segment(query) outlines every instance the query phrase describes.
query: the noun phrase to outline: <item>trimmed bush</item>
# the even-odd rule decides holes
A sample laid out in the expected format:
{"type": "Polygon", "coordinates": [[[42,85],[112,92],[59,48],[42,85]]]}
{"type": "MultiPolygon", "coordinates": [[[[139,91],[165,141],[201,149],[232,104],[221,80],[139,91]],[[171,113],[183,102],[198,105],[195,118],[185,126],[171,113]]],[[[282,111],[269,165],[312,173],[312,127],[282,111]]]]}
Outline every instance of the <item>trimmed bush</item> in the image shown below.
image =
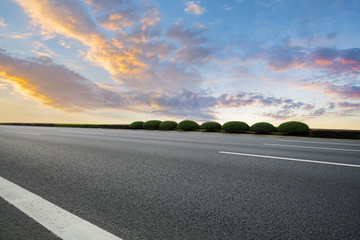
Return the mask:
{"type": "Polygon", "coordinates": [[[276,129],[275,128],[272,124],[265,122],[259,122],[254,124],[250,127],[250,131],[261,134],[268,134],[272,132],[275,132],[276,129]]]}
{"type": "Polygon", "coordinates": [[[172,130],[176,129],[178,124],[174,121],[164,121],[159,125],[159,129],[162,130],[172,130]]]}
{"type": "Polygon", "coordinates": [[[131,129],[143,129],[143,126],[144,122],[140,121],[136,121],[134,122],[129,125],[130,130],[131,129]]]}
{"type": "Polygon", "coordinates": [[[190,120],[184,120],[182,121],[178,124],[177,129],[185,131],[193,131],[199,129],[199,124],[194,121],[190,120]]]}
{"type": "Polygon", "coordinates": [[[159,124],[160,126],[161,122],[160,120],[148,120],[150,121],[146,121],[143,125],[143,128],[149,130],[158,130],[159,128],[159,124]]]}
{"type": "Polygon", "coordinates": [[[302,122],[294,121],[290,121],[288,122],[287,122],[280,124],[278,128],[277,127],[278,131],[279,132],[292,135],[308,135],[310,130],[308,125],[302,122]]]}
{"type": "Polygon", "coordinates": [[[203,123],[200,127],[202,129],[204,129],[209,132],[215,132],[221,130],[221,124],[217,122],[207,122],[203,123]]]}
{"type": "Polygon", "coordinates": [[[249,131],[249,125],[247,123],[239,121],[230,121],[225,123],[224,123],[222,127],[223,130],[228,133],[242,133],[248,131],[249,131]]]}

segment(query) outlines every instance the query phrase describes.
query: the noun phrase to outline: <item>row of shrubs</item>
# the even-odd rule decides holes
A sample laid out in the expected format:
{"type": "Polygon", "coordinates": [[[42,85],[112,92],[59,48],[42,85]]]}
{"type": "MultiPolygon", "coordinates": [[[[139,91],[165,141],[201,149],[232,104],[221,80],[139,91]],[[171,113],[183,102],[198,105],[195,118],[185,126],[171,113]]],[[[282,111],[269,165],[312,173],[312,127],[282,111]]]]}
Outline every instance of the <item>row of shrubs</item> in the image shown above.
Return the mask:
{"type": "Polygon", "coordinates": [[[278,132],[286,134],[299,135],[308,135],[310,130],[307,124],[301,122],[295,121],[286,122],[281,124],[276,128],[271,124],[267,122],[260,122],[256,123],[251,126],[244,122],[238,121],[231,121],[227,122],[222,125],[220,123],[211,121],[212,122],[205,122],[200,125],[196,122],[191,120],[185,120],[178,123],[174,121],[149,120],[145,122],[139,121],[134,122],[129,125],[129,129],[136,129],[159,130],[174,130],[191,131],[195,131],[201,129],[208,132],[214,132],[223,131],[229,133],[244,133],[250,131],[256,133],[263,134],[267,134],[275,132],[278,132]]]}

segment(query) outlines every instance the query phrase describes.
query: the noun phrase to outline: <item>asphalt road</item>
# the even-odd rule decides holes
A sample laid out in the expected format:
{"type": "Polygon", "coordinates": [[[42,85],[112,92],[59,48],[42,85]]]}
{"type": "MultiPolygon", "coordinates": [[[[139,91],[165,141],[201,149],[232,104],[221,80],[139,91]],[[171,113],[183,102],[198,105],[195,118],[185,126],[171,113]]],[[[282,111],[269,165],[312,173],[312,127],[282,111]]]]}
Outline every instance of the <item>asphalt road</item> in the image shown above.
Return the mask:
{"type": "MultiPolygon", "coordinates": [[[[315,239],[360,239],[360,168],[355,166],[360,165],[360,141],[272,136],[208,133],[94,129],[0,126],[0,176],[62,208],[123,239],[315,239]],[[351,165],[331,165],[331,163],[351,165]],[[301,160],[310,160],[315,162],[305,162],[301,160]],[[235,155],[230,153],[251,155],[235,155]]],[[[58,239],[55,235],[3,199],[0,199],[0,239],[58,239]]]]}

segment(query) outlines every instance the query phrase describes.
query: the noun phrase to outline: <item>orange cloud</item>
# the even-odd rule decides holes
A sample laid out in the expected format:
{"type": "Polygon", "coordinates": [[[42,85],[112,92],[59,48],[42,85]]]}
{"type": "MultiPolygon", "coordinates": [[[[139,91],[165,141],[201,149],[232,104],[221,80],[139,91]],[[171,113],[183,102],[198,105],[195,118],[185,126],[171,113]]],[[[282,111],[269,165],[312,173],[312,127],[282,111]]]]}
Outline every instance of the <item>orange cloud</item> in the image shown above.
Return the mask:
{"type": "MultiPolygon", "coordinates": [[[[76,1],[72,1],[70,6],[65,3],[55,4],[49,1],[35,0],[16,0],[31,17],[36,25],[40,25],[43,31],[50,33],[57,33],[72,38],[77,39],[90,48],[87,54],[87,58],[100,64],[114,76],[117,81],[122,82],[129,79],[134,80],[140,80],[143,72],[147,70],[147,64],[140,58],[141,54],[141,50],[130,47],[115,45],[113,40],[108,40],[106,36],[97,30],[97,26],[87,14],[83,11],[78,11],[81,7],[76,1]]],[[[151,24],[147,22],[146,24],[151,24]]]]}
{"type": "Polygon", "coordinates": [[[340,61],[341,63],[346,64],[360,64],[360,61],[351,60],[343,58],[341,58],[340,61]]]}
{"type": "Polygon", "coordinates": [[[52,62],[50,58],[46,57],[32,58],[27,60],[10,56],[4,51],[0,49],[0,76],[10,83],[22,94],[41,101],[45,105],[60,109],[67,111],[81,111],[89,109],[106,108],[121,108],[126,109],[129,104],[126,97],[108,89],[103,88],[99,86],[78,74],[68,69],[64,66],[52,62]]]}
{"type": "Polygon", "coordinates": [[[159,91],[167,91],[175,87],[197,85],[199,77],[199,72],[188,66],[178,66],[177,62],[170,59],[165,60],[163,56],[168,56],[176,50],[172,43],[167,43],[161,40],[160,21],[160,14],[157,6],[144,0],[139,10],[131,4],[122,9],[117,9],[118,5],[122,7],[124,3],[116,1],[104,1],[86,0],[85,2],[93,8],[96,15],[91,17],[87,10],[77,1],[16,0],[19,4],[32,19],[35,25],[40,26],[42,33],[48,36],[58,34],[78,40],[89,48],[84,57],[100,65],[112,74],[113,79],[123,85],[123,87],[135,90],[148,91],[155,88],[159,91]],[[101,26],[119,30],[114,38],[109,38],[101,32],[101,26]],[[122,20],[121,25],[114,25],[116,20],[122,20]],[[122,27],[132,27],[125,32],[122,27]],[[100,20],[97,15],[106,17],[100,20]]]}
{"type": "Polygon", "coordinates": [[[204,13],[205,12],[205,8],[200,6],[200,2],[198,0],[196,3],[193,1],[188,1],[186,2],[187,8],[185,10],[186,13],[189,14],[200,15],[204,13]]]}
{"type": "Polygon", "coordinates": [[[316,65],[317,64],[323,66],[329,65],[333,63],[331,60],[324,59],[318,58],[315,60],[316,65]]]}

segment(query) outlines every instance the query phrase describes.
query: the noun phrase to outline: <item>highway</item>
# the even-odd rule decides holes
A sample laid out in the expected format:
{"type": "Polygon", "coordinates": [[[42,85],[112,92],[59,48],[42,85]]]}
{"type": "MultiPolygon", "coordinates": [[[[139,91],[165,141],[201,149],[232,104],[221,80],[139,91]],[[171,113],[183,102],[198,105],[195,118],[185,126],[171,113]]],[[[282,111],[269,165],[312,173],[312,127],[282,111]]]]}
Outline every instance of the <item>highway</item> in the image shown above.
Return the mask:
{"type": "MultiPolygon", "coordinates": [[[[58,212],[67,211],[61,215],[80,219],[117,239],[197,239],[360,239],[360,140],[327,139],[299,137],[188,132],[172,132],[154,131],[8,126],[0,126],[0,184],[0,239],[82,239],[72,234],[73,230],[82,227],[72,227],[63,235],[64,230],[54,231],[48,224],[56,225],[61,217],[55,216],[58,212]],[[19,200],[25,190],[51,204],[37,208],[36,203],[29,203],[33,209],[44,210],[50,216],[30,216],[32,214],[41,214],[36,210],[26,213],[14,205],[30,201],[29,197],[19,200]],[[42,222],[34,221],[38,217],[42,222]],[[53,205],[59,208],[50,209],[53,205]]],[[[112,239],[103,237],[97,239],[112,239]]]]}

